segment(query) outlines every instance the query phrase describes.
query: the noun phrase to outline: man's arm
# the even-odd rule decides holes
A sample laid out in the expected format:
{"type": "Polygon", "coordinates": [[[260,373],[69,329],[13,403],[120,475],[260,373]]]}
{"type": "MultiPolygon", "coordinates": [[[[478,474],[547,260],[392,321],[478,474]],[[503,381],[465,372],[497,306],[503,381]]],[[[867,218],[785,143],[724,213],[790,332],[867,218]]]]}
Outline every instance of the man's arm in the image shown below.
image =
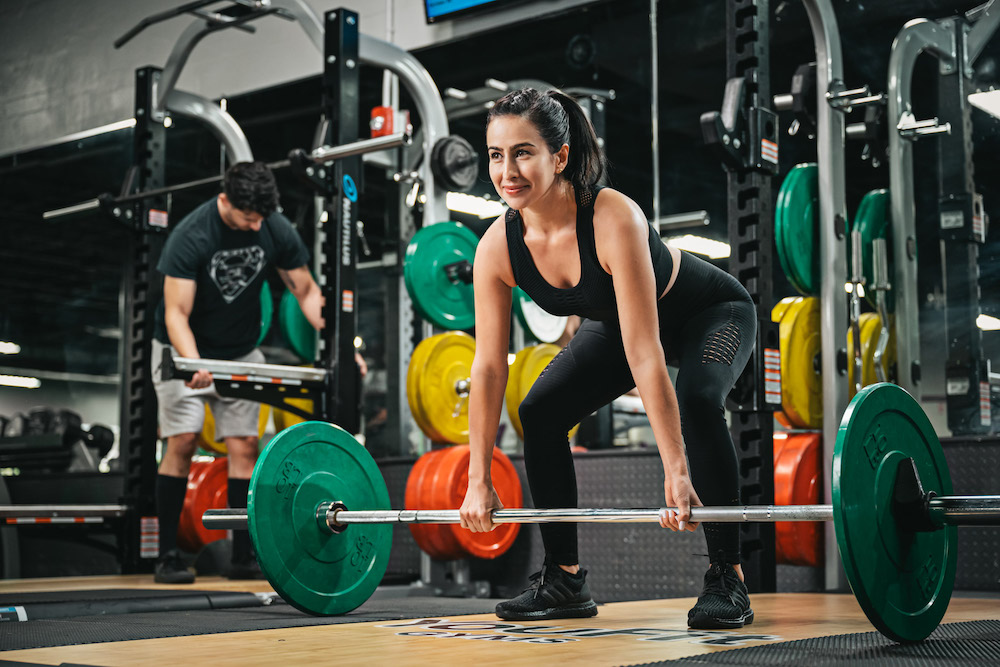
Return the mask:
{"type": "Polygon", "coordinates": [[[307,266],[302,266],[291,270],[277,269],[281,279],[296,298],[304,315],[313,327],[320,331],[325,325],[322,316],[322,307],[323,303],[321,290],[313,278],[307,266]]]}
{"type": "MultiPolygon", "coordinates": [[[[165,276],[164,281],[164,294],[165,324],[171,344],[181,357],[196,359],[200,357],[194,335],[190,327],[189,319],[193,308],[197,286],[194,280],[165,276]]],[[[199,369],[191,379],[185,383],[189,387],[195,389],[207,387],[212,383],[212,376],[207,370],[199,369]]]]}

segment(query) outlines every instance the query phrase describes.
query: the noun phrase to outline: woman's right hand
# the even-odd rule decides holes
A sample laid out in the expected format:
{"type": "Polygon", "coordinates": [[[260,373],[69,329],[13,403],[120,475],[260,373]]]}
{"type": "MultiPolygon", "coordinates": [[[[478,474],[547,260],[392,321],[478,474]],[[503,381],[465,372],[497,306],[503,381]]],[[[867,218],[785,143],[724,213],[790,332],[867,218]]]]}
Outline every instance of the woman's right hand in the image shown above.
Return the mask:
{"type": "Polygon", "coordinates": [[[460,512],[461,526],[473,532],[490,532],[497,526],[492,521],[492,511],[504,508],[492,484],[485,482],[469,484],[460,512]]]}

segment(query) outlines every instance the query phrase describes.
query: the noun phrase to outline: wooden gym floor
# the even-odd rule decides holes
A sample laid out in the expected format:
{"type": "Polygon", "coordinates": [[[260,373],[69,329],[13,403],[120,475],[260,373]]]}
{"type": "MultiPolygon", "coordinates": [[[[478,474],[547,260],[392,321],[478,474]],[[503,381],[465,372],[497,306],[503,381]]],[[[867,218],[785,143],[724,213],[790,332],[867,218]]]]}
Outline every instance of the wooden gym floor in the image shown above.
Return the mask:
{"type": "MultiPolygon", "coordinates": [[[[0,661],[16,661],[44,665],[72,664],[129,666],[147,664],[217,665],[290,665],[335,663],[346,665],[445,665],[456,664],[521,665],[536,662],[552,664],[620,665],[639,664],[796,639],[874,631],[853,596],[844,594],[785,593],[753,595],[756,622],[738,631],[687,631],[685,620],[694,598],[624,602],[604,604],[595,618],[517,623],[513,629],[536,628],[536,633],[506,632],[494,614],[454,616],[434,623],[427,619],[341,624],[80,645],[0,652],[0,661]],[[557,630],[589,629],[591,636],[559,636],[557,630]]],[[[7,593],[121,588],[178,590],[178,586],[158,586],[145,575],[0,581],[0,591],[7,593]]],[[[1000,618],[1000,605],[996,598],[957,597],[952,599],[943,623],[1000,618]]],[[[234,582],[218,577],[200,577],[191,590],[271,592],[267,582],[234,582]]]]}

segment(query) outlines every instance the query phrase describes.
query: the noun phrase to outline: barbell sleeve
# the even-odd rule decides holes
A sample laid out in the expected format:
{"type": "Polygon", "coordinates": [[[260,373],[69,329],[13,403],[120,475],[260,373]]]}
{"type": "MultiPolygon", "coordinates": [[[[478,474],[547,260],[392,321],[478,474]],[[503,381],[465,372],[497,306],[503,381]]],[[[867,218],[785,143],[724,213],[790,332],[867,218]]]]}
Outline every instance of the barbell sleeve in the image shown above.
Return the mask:
{"type": "Polygon", "coordinates": [[[945,496],[933,497],[929,502],[928,513],[932,521],[937,525],[967,525],[1000,526],[1000,494],[990,496],[945,496]]]}

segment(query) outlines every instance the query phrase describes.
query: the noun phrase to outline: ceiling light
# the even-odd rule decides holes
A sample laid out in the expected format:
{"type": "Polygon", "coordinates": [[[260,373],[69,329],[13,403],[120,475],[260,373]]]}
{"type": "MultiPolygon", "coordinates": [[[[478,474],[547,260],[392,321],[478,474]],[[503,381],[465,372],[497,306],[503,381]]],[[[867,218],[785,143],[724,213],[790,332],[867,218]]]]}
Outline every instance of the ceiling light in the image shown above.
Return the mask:
{"type": "Polygon", "coordinates": [[[482,219],[495,218],[503,214],[507,206],[501,201],[491,200],[481,197],[464,193],[448,192],[446,196],[446,205],[449,210],[475,215],[482,219]]]}
{"type": "Polygon", "coordinates": [[[17,354],[21,351],[21,347],[17,344],[12,342],[0,341],[0,354],[17,354]]]}
{"type": "Polygon", "coordinates": [[[989,91],[973,93],[968,96],[968,100],[971,105],[979,109],[996,117],[1000,118],[1000,91],[994,90],[989,91]]]}
{"type": "Polygon", "coordinates": [[[41,382],[38,378],[30,377],[7,375],[0,375],[0,385],[15,387],[32,389],[40,387],[41,382]]]}
{"type": "Polygon", "coordinates": [[[730,256],[730,248],[729,244],[698,236],[688,234],[683,236],[670,238],[666,239],[667,244],[673,247],[706,256],[712,259],[722,258],[726,258],[730,256]]]}
{"type": "Polygon", "coordinates": [[[982,330],[987,331],[1000,330],[1000,319],[995,317],[983,314],[981,314],[977,317],[976,324],[982,330]]]}

